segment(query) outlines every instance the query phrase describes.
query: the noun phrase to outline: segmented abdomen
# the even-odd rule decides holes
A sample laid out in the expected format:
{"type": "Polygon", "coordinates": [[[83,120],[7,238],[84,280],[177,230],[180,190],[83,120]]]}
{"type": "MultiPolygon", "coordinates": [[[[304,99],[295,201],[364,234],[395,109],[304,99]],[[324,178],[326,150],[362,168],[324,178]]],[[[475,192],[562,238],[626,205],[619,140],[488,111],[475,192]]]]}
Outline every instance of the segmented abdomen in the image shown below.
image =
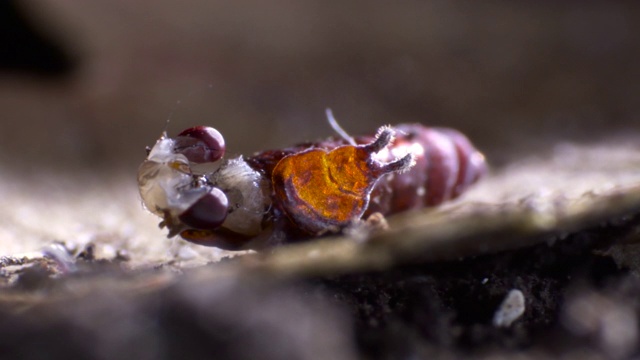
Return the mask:
{"type": "Polygon", "coordinates": [[[405,124],[394,127],[396,134],[396,139],[390,147],[388,152],[379,154],[380,160],[385,161],[399,157],[410,151],[415,155],[415,165],[407,172],[387,175],[379,180],[371,195],[369,207],[365,216],[377,211],[386,215],[412,209],[434,206],[457,197],[486,173],[486,165],[484,157],[471,143],[466,136],[455,130],[447,128],[431,128],[416,124],[405,124]]]}

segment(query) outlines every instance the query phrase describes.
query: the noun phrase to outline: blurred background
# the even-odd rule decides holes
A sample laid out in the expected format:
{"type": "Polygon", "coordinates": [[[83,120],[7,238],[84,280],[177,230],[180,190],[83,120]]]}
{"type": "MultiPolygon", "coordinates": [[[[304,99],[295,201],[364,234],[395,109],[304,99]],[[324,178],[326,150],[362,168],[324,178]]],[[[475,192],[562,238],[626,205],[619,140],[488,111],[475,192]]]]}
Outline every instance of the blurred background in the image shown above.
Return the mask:
{"type": "MultiPolygon", "coordinates": [[[[302,0],[223,2],[205,0],[26,0],[0,2],[0,199],[0,254],[30,251],[56,240],[81,247],[89,243],[103,244],[106,258],[123,248],[132,253],[132,262],[161,261],[176,240],[166,241],[166,233],[157,228],[158,219],[142,210],[136,183],[136,169],[145,156],[144,146],[152,145],[167,125],[170,135],[197,124],[211,125],[223,133],[229,154],[246,154],[333,135],[323,112],[329,106],[344,128],[354,135],[373,132],[383,124],[413,122],[457,128],[467,134],[486,155],[494,170],[523,158],[545,159],[559,148],[578,152],[591,144],[624,140],[634,152],[640,128],[636,114],[640,113],[640,6],[635,2],[589,1],[496,1],[488,2],[458,1],[363,1],[325,2],[302,0]]],[[[539,187],[542,179],[525,170],[522,177],[531,190],[539,187]]],[[[572,169],[589,164],[578,156],[564,158],[577,159],[572,169]]],[[[197,249],[216,257],[215,249],[197,249]]]]}
{"type": "Polygon", "coordinates": [[[380,1],[321,2],[313,1],[246,1],[234,4],[204,0],[173,1],[163,0],[27,0],[2,2],[0,57],[0,164],[5,172],[22,167],[69,171],[116,171],[133,176],[147,145],[152,145],[171,117],[168,129],[171,134],[198,123],[214,126],[224,134],[229,152],[241,154],[331,135],[323,110],[330,106],[343,127],[353,134],[373,132],[382,124],[408,122],[454,127],[468,134],[496,167],[521,154],[541,153],[559,141],[590,142],[606,137],[640,133],[637,116],[640,111],[640,7],[634,2],[588,1],[553,2],[549,1],[407,1],[391,3],[380,1]]]}

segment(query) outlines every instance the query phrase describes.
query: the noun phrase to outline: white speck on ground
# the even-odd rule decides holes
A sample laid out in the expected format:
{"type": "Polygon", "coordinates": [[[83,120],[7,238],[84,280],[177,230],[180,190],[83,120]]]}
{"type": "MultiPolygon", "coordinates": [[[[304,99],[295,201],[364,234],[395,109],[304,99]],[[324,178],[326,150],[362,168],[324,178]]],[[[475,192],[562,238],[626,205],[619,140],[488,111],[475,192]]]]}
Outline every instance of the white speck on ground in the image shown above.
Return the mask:
{"type": "Polygon", "coordinates": [[[523,294],[519,289],[511,289],[495,313],[493,319],[493,325],[497,327],[509,327],[512,323],[523,315],[525,310],[525,299],[523,294]]]}

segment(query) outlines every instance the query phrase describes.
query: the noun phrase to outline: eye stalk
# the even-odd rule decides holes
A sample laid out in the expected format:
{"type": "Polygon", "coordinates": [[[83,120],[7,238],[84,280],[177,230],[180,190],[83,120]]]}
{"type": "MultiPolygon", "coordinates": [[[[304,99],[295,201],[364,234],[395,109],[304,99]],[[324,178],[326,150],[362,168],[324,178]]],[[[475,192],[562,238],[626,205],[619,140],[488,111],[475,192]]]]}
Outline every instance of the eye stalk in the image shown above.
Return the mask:
{"type": "Polygon", "coordinates": [[[197,126],[186,129],[177,135],[175,139],[174,152],[185,155],[189,161],[195,163],[201,163],[214,162],[221,159],[224,155],[226,149],[224,139],[220,132],[213,128],[205,126],[197,126]]]}
{"type": "Polygon", "coordinates": [[[179,216],[179,220],[185,224],[196,229],[213,230],[219,227],[226,219],[228,212],[229,202],[226,196],[222,190],[216,187],[212,187],[210,191],[199,199],[179,216]]]}

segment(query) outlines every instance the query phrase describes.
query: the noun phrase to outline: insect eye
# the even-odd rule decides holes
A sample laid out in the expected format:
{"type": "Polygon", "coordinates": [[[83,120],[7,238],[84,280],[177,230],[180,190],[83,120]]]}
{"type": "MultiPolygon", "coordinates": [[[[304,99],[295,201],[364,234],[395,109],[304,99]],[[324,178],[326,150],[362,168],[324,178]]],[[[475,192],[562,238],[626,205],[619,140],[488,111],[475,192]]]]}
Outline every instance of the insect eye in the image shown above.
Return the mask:
{"type": "Polygon", "coordinates": [[[205,126],[195,126],[187,129],[178,134],[175,140],[174,152],[185,155],[190,162],[197,163],[215,162],[223,157],[226,149],[224,139],[220,132],[213,128],[205,126]]]}
{"type": "Polygon", "coordinates": [[[179,220],[191,227],[198,229],[203,229],[212,230],[217,228],[225,221],[228,211],[228,199],[222,190],[214,186],[210,191],[198,200],[188,209],[179,216],[179,220]]]}

